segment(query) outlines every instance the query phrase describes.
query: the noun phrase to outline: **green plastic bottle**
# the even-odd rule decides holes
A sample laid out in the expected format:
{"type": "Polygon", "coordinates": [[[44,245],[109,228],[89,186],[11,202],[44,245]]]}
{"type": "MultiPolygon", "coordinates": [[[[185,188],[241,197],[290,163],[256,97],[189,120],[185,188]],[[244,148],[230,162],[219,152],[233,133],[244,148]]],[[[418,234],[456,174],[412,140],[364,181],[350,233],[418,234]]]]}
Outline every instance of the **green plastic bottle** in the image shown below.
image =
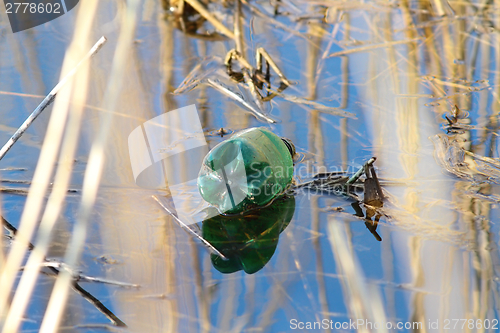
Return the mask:
{"type": "Polygon", "coordinates": [[[293,156],[295,152],[295,148],[290,140],[279,137],[265,128],[252,128],[235,133],[230,139],[220,143],[211,150],[204,159],[198,178],[198,187],[201,195],[205,201],[218,208],[219,212],[225,214],[234,214],[243,212],[253,208],[265,205],[284,192],[291,183],[293,174],[293,156]]]}
{"type": "Polygon", "coordinates": [[[227,257],[227,261],[215,254],[211,255],[212,264],[219,272],[227,274],[242,270],[249,274],[253,274],[263,268],[271,258],[276,250],[280,233],[287,227],[293,216],[295,208],[295,197],[286,195],[275,200],[272,204],[261,209],[254,210],[243,215],[233,216],[218,215],[203,221],[202,236],[219,251],[227,257]]]}

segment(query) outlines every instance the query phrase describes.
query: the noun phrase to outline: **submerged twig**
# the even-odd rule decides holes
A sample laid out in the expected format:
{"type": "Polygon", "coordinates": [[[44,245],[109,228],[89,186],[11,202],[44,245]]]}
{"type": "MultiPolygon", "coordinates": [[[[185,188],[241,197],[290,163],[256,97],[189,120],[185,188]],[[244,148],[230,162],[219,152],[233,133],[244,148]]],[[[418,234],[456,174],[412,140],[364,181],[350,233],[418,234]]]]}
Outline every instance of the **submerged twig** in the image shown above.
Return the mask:
{"type": "Polygon", "coordinates": [[[113,285],[122,287],[139,288],[140,286],[136,284],[127,283],[108,279],[95,277],[90,276],[82,274],[81,273],[70,268],[69,266],[62,262],[56,261],[49,261],[47,260],[40,266],[45,267],[51,267],[57,269],[59,272],[62,268],[67,271],[72,275],[74,280],[80,282],[94,282],[113,285]]]}
{"type": "Polygon", "coordinates": [[[227,88],[208,78],[205,82],[214,88],[218,90],[229,97],[237,101],[243,105],[258,117],[270,123],[276,123],[276,120],[275,120],[261,112],[252,106],[240,96],[227,88]]]}
{"type": "Polygon", "coordinates": [[[225,256],[204,238],[192,230],[167,207],[156,195],[152,195],[153,199],[168,213],[169,213],[180,226],[189,233],[193,235],[201,241],[204,245],[208,247],[210,251],[219,256],[224,260],[228,260],[226,256],[225,256]]]}
{"type": "Polygon", "coordinates": [[[87,291],[82,287],[74,280],[72,284],[73,289],[79,293],[83,297],[94,306],[109,319],[110,319],[115,326],[120,327],[127,327],[127,325],[121,320],[112,312],[98,299],[87,291]]]}
{"type": "MultiPolygon", "coordinates": [[[[72,285],[73,289],[76,291],[89,302],[95,306],[97,310],[104,314],[116,327],[126,327],[128,326],[101,302],[95,297],[78,284],[78,280],[87,281],[98,282],[117,285],[120,286],[137,287],[137,285],[127,284],[120,282],[96,278],[84,275],[77,273],[79,274],[72,274],[74,278],[72,285]]],[[[62,263],[58,262],[50,262],[45,257],[45,262],[42,266],[49,268],[56,276],[60,272],[59,268],[63,267],[68,270],[68,267],[62,263]]],[[[14,226],[1,216],[0,216],[3,226],[15,236],[17,233],[17,228],[14,226]]],[[[33,244],[29,243],[29,250],[33,250],[35,248],[33,244]]]]}
{"type": "MultiPolygon", "coordinates": [[[[29,189],[20,188],[8,187],[0,187],[0,192],[3,193],[14,195],[16,195],[27,196],[29,192],[29,189]]],[[[79,193],[80,191],[81,190],[73,189],[69,189],[68,188],[67,193],[79,193]]]]}
{"type": "Polygon", "coordinates": [[[24,133],[34,121],[53,101],[57,94],[66,83],[76,74],[77,70],[81,67],[83,63],[96,53],[97,53],[102,46],[106,43],[107,39],[103,36],[98,41],[81,61],[58,83],[49,93],[44,99],[30,115],[18,129],[4,146],[0,150],[0,161],[24,133]]]}
{"type": "MultiPolygon", "coordinates": [[[[2,216],[0,216],[1,221],[5,228],[6,229],[8,230],[15,236],[17,232],[17,228],[16,228],[2,216]]],[[[31,250],[35,247],[34,246],[30,241],[28,244],[28,249],[31,250]]]]}

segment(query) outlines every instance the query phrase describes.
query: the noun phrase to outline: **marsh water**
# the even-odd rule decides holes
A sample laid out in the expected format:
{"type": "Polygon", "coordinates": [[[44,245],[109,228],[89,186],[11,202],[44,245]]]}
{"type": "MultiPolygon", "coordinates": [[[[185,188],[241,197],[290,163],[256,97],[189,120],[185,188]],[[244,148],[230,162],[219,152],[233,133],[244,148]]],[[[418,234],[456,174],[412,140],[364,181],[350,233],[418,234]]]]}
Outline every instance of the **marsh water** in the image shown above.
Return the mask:
{"type": "MultiPolygon", "coordinates": [[[[110,41],[91,61],[91,84],[70,188],[81,189],[90,147],[104,113],[114,112],[106,153],[105,168],[78,269],[87,275],[135,285],[131,287],[85,282],[80,284],[128,326],[121,329],[78,293],[71,292],[60,329],[64,331],[101,332],[112,330],[136,332],[277,332],[306,331],[308,322],[314,332],[498,332],[500,263],[499,253],[500,151],[498,146],[500,75],[500,28],[497,1],[449,1],[450,7],[435,6],[443,1],[344,2],[340,1],[282,1],[277,10],[267,1],[242,3],[244,54],[254,67],[256,49],[263,47],[293,85],[264,105],[278,123],[270,124],[255,117],[244,105],[201,81],[182,94],[172,94],[198,64],[211,64],[197,75],[216,75],[213,66],[223,70],[226,53],[234,47],[234,40],[197,38],[183,33],[172,15],[167,15],[159,2],[141,1],[133,46],[129,51],[119,102],[115,110],[100,108],[120,28],[120,16],[124,11],[122,2],[101,0],[91,33],[96,41],[103,34],[110,41]],[[251,275],[242,270],[225,275],[214,267],[209,251],[158,205],[151,195],[168,196],[168,188],[152,190],[135,185],[128,149],[128,136],[137,126],[159,115],[195,103],[210,148],[229,137],[215,134],[221,127],[230,132],[261,126],[293,141],[300,157],[295,166],[295,183],[309,181],[319,172],[354,172],[371,157],[377,157],[375,165],[385,196],[377,231],[381,241],[374,236],[347,197],[302,190],[296,194],[293,216],[281,231],[275,251],[264,266],[251,275]],[[321,18],[328,7],[327,23],[321,18]]],[[[0,80],[1,117],[0,140],[4,143],[58,81],[66,48],[72,43],[72,33],[80,4],[71,12],[42,26],[13,34],[4,14],[1,21],[0,80]]],[[[51,111],[49,107],[0,163],[2,187],[28,189],[28,185],[8,181],[32,180],[51,111]]],[[[65,207],[53,233],[48,258],[61,260],[72,231],[80,198],[78,190],[66,196],[65,207]]],[[[24,332],[38,332],[55,277],[41,274],[20,328],[24,332]]],[[[27,198],[22,194],[2,194],[2,216],[17,228],[27,198]]],[[[198,172],[203,155],[174,165],[174,177],[183,177],[183,172],[198,172]]],[[[220,5],[212,9],[230,27],[233,8],[220,5]]],[[[226,77],[232,90],[238,85],[226,77]]],[[[3,242],[7,253],[10,243],[3,242]]]]}

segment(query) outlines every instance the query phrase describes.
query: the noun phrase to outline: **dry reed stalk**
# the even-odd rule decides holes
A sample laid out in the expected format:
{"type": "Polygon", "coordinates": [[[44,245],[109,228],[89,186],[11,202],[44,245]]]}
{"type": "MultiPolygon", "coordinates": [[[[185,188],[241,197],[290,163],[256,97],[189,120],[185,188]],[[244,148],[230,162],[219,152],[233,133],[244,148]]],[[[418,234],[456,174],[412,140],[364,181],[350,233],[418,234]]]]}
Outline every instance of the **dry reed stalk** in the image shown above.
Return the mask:
{"type": "Polygon", "coordinates": [[[57,94],[73,77],[84,64],[86,64],[86,61],[98,51],[106,41],[106,38],[101,38],[80,62],[63,78],[59,82],[44,99],[25,121],[17,130],[8,141],[0,150],[0,161],[6,154],[26,131],[40,114],[52,103],[55,98],[57,94]]]}
{"type": "MultiPolygon", "coordinates": [[[[16,241],[13,245],[6,262],[2,269],[0,279],[0,289],[5,290],[11,290],[36,226],[43,204],[44,199],[50,180],[64,132],[66,120],[69,113],[68,105],[74,80],[70,80],[66,88],[62,90],[54,106],[37,167],[30,190],[21,219],[19,230],[16,236],[16,241]]],[[[82,57],[86,50],[81,49],[81,42],[88,40],[91,20],[87,19],[81,22],[82,27],[77,37],[81,38],[74,43],[68,52],[63,66],[62,73],[68,73],[82,57]]],[[[8,332],[15,331],[19,324],[22,314],[12,313],[6,319],[3,331],[8,332]]],[[[7,303],[10,292],[0,293],[0,317],[7,316],[8,307],[7,303]]],[[[90,3],[88,12],[92,13],[92,3],[90,3]]]]}
{"type": "Polygon", "coordinates": [[[36,250],[32,251],[25,267],[15,295],[6,321],[4,329],[8,330],[16,331],[20,324],[20,320],[26,309],[36,282],[41,265],[45,260],[45,256],[50,245],[52,231],[62,209],[67,194],[72,173],[74,157],[77,147],[79,135],[79,130],[87,92],[89,65],[88,63],[83,66],[81,74],[79,74],[76,83],[71,83],[75,86],[73,100],[75,103],[70,114],[62,146],[55,177],[54,185],[51,193],[40,224],[35,245],[36,250]]]}
{"type": "MultiPolygon", "coordinates": [[[[341,277],[342,284],[345,302],[349,312],[349,316],[354,322],[359,319],[373,322],[386,323],[385,310],[377,308],[382,302],[377,292],[372,292],[373,288],[366,284],[364,274],[355,254],[352,247],[351,239],[344,223],[330,216],[328,227],[328,236],[334,256],[338,273],[341,277]]],[[[367,333],[373,331],[364,326],[358,329],[359,333],[367,333]]],[[[385,325],[379,325],[376,332],[388,332],[385,325]]]]}
{"type": "MultiPolygon", "coordinates": [[[[104,149],[107,143],[108,133],[113,117],[113,113],[105,113],[103,117],[99,130],[92,144],[88,162],[84,177],[81,201],[71,239],[65,255],[64,261],[69,267],[73,267],[78,263],[85,240],[88,222],[96,200],[105,159],[104,149]]],[[[123,82],[123,69],[126,65],[128,52],[133,44],[139,1],[133,0],[128,2],[122,17],[121,28],[117,43],[107,87],[104,96],[103,107],[108,110],[115,110],[123,82]]],[[[40,332],[45,333],[57,331],[65,306],[72,280],[71,274],[63,270],[58,276],[49,301],[41,327],[40,332]]]]}

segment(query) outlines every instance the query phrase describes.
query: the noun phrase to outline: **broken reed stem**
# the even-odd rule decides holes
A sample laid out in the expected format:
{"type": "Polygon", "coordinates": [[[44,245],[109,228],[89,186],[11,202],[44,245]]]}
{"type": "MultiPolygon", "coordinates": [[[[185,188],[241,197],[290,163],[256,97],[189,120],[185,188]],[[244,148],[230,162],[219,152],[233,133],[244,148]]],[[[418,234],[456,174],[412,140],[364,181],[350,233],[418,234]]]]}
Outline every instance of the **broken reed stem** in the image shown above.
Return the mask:
{"type": "MultiPolygon", "coordinates": [[[[113,119],[113,113],[104,113],[101,119],[99,129],[94,139],[88,156],[88,160],[83,179],[82,195],[71,237],[64,256],[64,262],[71,267],[76,266],[79,261],[85,242],[89,220],[95,204],[105,161],[105,149],[113,119]]],[[[124,80],[129,52],[133,46],[132,42],[134,37],[139,9],[139,0],[129,0],[121,18],[121,27],[112,61],[106,89],[104,95],[103,108],[107,110],[116,110],[124,80]]],[[[40,329],[40,333],[50,333],[58,331],[59,325],[62,319],[72,281],[71,275],[65,271],[61,271],[54,285],[40,329]]]]}
{"type": "Polygon", "coordinates": [[[103,35],[87,54],[65,77],[57,84],[37,107],[17,130],[4,146],[0,149],[0,161],[12,147],[25,132],[34,121],[53,101],[57,94],[62,88],[76,73],[83,63],[99,51],[102,46],[106,43],[106,39],[103,35]]]}
{"type": "Polygon", "coordinates": [[[365,171],[365,169],[366,167],[371,165],[375,162],[376,158],[374,157],[372,157],[350,178],[349,179],[346,183],[346,185],[348,185],[352,184],[358,180],[365,171]]]}
{"type": "MultiPolygon", "coordinates": [[[[67,101],[73,100],[75,104],[69,112],[68,118],[65,122],[61,122],[64,126],[64,135],[61,141],[62,143],[54,177],[54,185],[39,224],[35,245],[38,251],[32,251],[26,263],[26,267],[19,282],[16,293],[12,301],[8,316],[15,314],[22,315],[26,310],[30,302],[31,296],[34,290],[39,271],[39,267],[43,262],[46,255],[50,247],[51,235],[64,203],[71,178],[73,166],[73,157],[75,156],[78,144],[79,130],[84,110],[83,104],[86,99],[88,89],[89,71],[89,62],[85,62],[78,74],[78,79],[74,80],[70,88],[65,89],[72,95],[67,101]]],[[[9,318],[6,322],[13,327],[18,324],[9,318]]],[[[68,103],[62,108],[69,108],[68,103]]],[[[64,99],[61,93],[61,99],[64,99]]]]}
{"type": "Polygon", "coordinates": [[[208,84],[212,87],[221,92],[227,96],[239,102],[254,114],[257,118],[262,119],[270,123],[276,123],[277,121],[266,115],[260,111],[255,108],[246,101],[238,94],[237,94],[225,87],[219,84],[215,81],[211,79],[207,79],[206,82],[208,84]]]}
{"type": "MultiPolygon", "coordinates": [[[[63,85],[73,86],[74,75],[82,67],[87,65],[86,60],[98,51],[106,41],[103,36],[77,65],[73,65],[76,54],[81,47],[72,46],[68,51],[63,66],[62,73],[67,73],[45,100],[48,103],[42,103],[43,108],[39,107],[23,125],[19,131],[23,132],[54,97],[58,92],[63,99],[57,101],[51,116],[37,166],[26,202],[19,225],[19,232],[11,248],[5,264],[0,269],[0,288],[8,292],[0,293],[0,314],[5,320],[3,332],[17,331],[24,314],[12,310],[9,304],[10,293],[13,289],[17,274],[25,256],[29,242],[37,228],[39,216],[42,209],[45,194],[49,185],[50,177],[53,170],[64,131],[69,109],[67,104],[71,93],[71,89],[61,89],[63,85]]],[[[25,290],[16,288],[15,296],[24,297],[28,294],[25,290]]],[[[87,39],[87,34],[83,34],[82,40],[87,39]]],[[[8,143],[4,153],[10,148],[8,143]]]]}
{"type": "Polygon", "coordinates": [[[209,242],[204,238],[192,230],[168,208],[156,195],[153,195],[152,198],[170,215],[171,215],[174,220],[186,231],[197,238],[198,239],[214,254],[215,254],[220,257],[224,260],[228,260],[229,259],[225,256],[218,250],[209,242]]]}

